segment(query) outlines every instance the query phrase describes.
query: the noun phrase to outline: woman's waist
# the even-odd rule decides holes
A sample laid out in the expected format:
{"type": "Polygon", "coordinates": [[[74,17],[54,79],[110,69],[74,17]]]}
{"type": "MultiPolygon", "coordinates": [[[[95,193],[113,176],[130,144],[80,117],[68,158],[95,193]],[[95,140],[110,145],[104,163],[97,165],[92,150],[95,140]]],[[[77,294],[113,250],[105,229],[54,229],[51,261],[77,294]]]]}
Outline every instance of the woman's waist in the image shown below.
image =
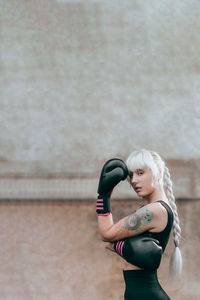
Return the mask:
{"type": "Polygon", "coordinates": [[[157,281],[157,270],[151,270],[137,269],[133,269],[131,270],[123,270],[123,273],[125,281],[133,279],[138,279],[140,281],[142,279],[144,280],[142,281],[148,282],[157,281]]]}
{"type": "Polygon", "coordinates": [[[157,279],[157,272],[156,268],[155,270],[142,269],[136,266],[125,262],[124,266],[123,271],[124,278],[126,282],[133,279],[138,280],[136,279],[141,280],[142,277],[145,282],[150,282],[158,280],[157,279]]]}

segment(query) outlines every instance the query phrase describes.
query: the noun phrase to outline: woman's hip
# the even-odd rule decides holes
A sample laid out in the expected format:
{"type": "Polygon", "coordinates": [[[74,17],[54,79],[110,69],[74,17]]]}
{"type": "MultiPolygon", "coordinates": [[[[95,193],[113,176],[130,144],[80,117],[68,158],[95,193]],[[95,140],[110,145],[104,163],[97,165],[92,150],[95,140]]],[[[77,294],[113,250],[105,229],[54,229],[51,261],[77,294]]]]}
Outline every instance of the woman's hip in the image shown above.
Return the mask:
{"type": "Polygon", "coordinates": [[[124,299],[127,300],[170,300],[169,296],[166,293],[162,288],[158,280],[157,275],[157,271],[139,270],[124,270],[123,273],[126,287],[125,290],[124,299]]]}

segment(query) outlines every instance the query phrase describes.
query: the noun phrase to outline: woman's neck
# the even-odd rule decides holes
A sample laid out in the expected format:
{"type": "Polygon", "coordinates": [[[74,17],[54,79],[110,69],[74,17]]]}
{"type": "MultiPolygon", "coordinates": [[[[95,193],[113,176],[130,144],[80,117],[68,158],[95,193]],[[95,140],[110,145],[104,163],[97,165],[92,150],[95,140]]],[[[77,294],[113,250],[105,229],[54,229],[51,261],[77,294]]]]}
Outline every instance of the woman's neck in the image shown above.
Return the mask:
{"type": "Polygon", "coordinates": [[[153,193],[144,197],[143,200],[144,205],[145,205],[155,202],[159,200],[167,201],[168,203],[167,198],[163,190],[161,189],[155,189],[153,193]]]}

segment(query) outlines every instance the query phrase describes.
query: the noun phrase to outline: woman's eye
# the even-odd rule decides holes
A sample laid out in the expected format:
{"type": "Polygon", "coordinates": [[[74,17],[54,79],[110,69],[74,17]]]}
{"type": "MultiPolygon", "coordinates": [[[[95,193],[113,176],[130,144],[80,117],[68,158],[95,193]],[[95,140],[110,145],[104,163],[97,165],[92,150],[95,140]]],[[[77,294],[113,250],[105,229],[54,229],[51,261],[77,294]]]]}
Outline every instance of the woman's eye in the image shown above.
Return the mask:
{"type": "Polygon", "coordinates": [[[142,175],[143,173],[143,171],[139,171],[138,174],[138,175],[142,175]]]}

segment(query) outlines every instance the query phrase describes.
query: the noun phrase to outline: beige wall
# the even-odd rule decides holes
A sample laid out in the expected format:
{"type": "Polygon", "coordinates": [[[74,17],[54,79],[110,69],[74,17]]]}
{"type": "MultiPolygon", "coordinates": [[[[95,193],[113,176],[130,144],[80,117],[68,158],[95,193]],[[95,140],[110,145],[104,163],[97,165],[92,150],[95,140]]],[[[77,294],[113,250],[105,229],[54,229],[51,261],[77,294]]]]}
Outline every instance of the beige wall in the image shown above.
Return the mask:
{"type": "MultiPolygon", "coordinates": [[[[97,228],[97,220],[95,210],[95,200],[91,202],[82,202],[78,201],[66,202],[6,202],[0,204],[0,263],[1,267],[0,278],[0,298],[7,300],[25,300],[29,299],[38,300],[88,300],[92,299],[103,300],[119,300],[123,299],[124,284],[121,270],[123,266],[121,258],[105,249],[105,243],[101,241],[97,228]]],[[[159,279],[173,300],[197,300],[200,296],[199,279],[200,281],[199,270],[200,263],[199,252],[199,228],[200,200],[196,201],[177,201],[182,229],[182,241],[181,246],[183,258],[183,276],[180,282],[167,283],[167,276],[169,257],[173,248],[171,239],[166,249],[159,272],[159,279]]],[[[137,207],[138,203],[129,201],[113,201],[112,205],[114,218],[116,220],[130,213],[137,207]]]]}
{"type": "MultiPolygon", "coordinates": [[[[19,0],[0,0],[0,192],[0,245],[1,268],[0,277],[0,299],[72,300],[89,299],[122,299],[123,289],[120,259],[105,251],[98,234],[95,213],[95,200],[99,173],[104,161],[115,156],[125,159],[133,149],[148,148],[158,151],[167,162],[172,174],[175,196],[179,199],[200,199],[200,153],[199,52],[200,3],[196,0],[174,1],[161,0],[152,2],[133,0],[124,1],[88,0],[37,0],[33,1],[19,0]],[[40,202],[41,199],[67,199],[69,202],[40,202]],[[18,199],[14,203],[4,199],[18,199]],[[90,199],[94,202],[78,201],[90,199]]],[[[196,300],[199,295],[198,227],[199,200],[186,202],[179,200],[180,212],[183,225],[183,236],[182,247],[184,259],[184,272],[182,281],[174,286],[166,285],[166,264],[169,256],[167,251],[161,269],[161,280],[174,300],[196,300]]],[[[113,199],[132,199],[133,194],[124,182],[115,189],[113,199]]],[[[116,217],[128,213],[133,206],[127,201],[127,209],[119,207],[123,203],[115,201],[116,217]]]]}

